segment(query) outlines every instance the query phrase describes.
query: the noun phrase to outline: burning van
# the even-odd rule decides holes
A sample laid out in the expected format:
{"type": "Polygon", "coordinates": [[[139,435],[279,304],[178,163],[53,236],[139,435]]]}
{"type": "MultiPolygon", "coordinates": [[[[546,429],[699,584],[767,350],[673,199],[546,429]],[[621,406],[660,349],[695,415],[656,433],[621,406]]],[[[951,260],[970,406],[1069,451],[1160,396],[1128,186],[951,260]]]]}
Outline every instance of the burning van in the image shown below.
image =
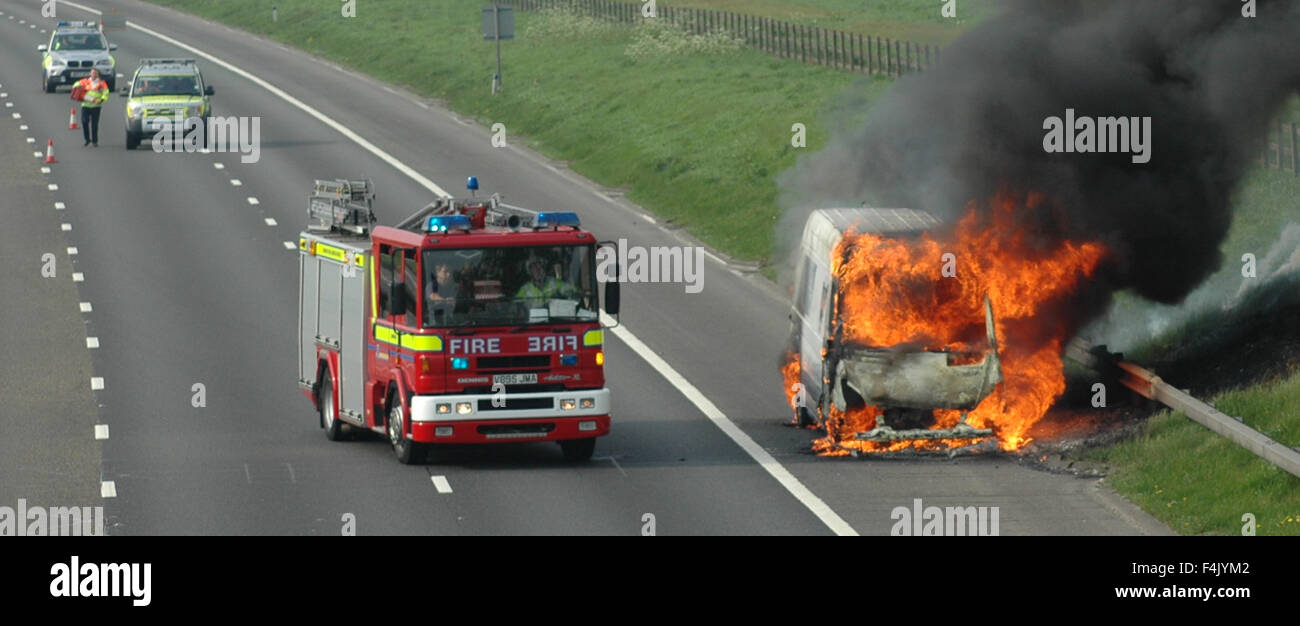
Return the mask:
{"type": "MultiPolygon", "coordinates": [[[[813,210],[807,221],[798,251],[791,318],[792,330],[788,349],[793,359],[787,366],[787,377],[801,384],[792,403],[798,423],[804,426],[822,423],[834,410],[843,413],[873,406],[877,415],[870,429],[856,433],[857,441],[892,442],[923,440],[965,440],[992,437],[993,430],[968,426],[964,413],[978,406],[1003,379],[992,305],[986,294],[983,299],[985,345],[973,350],[967,342],[956,348],[927,346],[923,343],[871,345],[847,339],[840,301],[841,290],[836,273],[836,255],[849,255],[844,239],[850,234],[869,234],[901,240],[914,239],[941,224],[937,218],[923,211],[909,209],[845,208],[813,210]],[[936,420],[935,411],[961,412],[956,424],[936,420]]],[[[936,267],[935,280],[942,280],[936,267]]]]}

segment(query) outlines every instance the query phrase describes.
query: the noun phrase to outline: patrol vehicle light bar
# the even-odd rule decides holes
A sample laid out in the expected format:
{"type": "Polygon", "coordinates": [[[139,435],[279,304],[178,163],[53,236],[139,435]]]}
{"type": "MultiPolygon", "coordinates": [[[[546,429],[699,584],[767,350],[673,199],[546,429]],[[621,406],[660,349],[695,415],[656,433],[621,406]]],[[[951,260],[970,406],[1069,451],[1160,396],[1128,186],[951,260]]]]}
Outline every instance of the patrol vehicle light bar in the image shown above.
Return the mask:
{"type": "Polygon", "coordinates": [[[426,229],[430,232],[448,232],[449,230],[456,229],[467,231],[471,230],[472,226],[470,218],[464,215],[437,215],[429,217],[426,229]]]}
{"type": "Polygon", "coordinates": [[[56,28],[90,28],[92,27],[88,21],[60,21],[56,23],[56,28]]]}
{"type": "Polygon", "coordinates": [[[191,58],[179,59],[151,58],[145,58],[140,61],[141,65],[172,64],[188,64],[192,65],[196,63],[195,59],[191,58]]]}
{"type": "Polygon", "coordinates": [[[542,212],[537,215],[534,224],[534,228],[546,228],[562,226],[580,227],[580,220],[577,214],[572,212],[542,212]]]}

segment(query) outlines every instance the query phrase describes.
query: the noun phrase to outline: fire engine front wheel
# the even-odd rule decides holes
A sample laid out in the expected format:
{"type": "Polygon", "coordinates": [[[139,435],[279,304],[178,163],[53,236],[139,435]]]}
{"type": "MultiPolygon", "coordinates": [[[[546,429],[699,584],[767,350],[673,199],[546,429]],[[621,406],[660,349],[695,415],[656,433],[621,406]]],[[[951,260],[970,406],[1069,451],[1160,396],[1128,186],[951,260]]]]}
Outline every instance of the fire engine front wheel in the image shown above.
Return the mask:
{"type": "Polygon", "coordinates": [[[563,440],[559,442],[563,453],[566,460],[577,462],[590,460],[594,452],[596,442],[596,438],[579,439],[563,440]]]}
{"type": "Polygon", "coordinates": [[[406,437],[404,411],[400,401],[395,398],[393,404],[389,411],[387,429],[391,445],[399,462],[403,464],[412,464],[420,462],[425,456],[425,445],[412,441],[406,437]]]}

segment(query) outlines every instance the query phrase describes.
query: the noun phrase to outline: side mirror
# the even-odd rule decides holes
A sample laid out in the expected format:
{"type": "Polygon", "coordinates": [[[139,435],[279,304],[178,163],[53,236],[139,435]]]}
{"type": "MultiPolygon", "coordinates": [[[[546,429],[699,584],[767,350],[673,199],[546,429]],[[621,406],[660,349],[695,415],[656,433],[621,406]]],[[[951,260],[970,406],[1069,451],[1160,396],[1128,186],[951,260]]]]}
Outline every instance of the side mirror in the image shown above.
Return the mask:
{"type": "Polygon", "coordinates": [[[41,52],[46,52],[48,48],[47,49],[47,45],[41,44],[43,45],[38,45],[37,49],[41,52]]]}
{"type": "Polygon", "coordinates": [[[109,44],[109,48],[108,46],[109,51],[114,51],[118,49],[118,45],[116,44],[109,44]]]}
{"type": "Polygon", "coordinates": [[[204,94],[208,96],[214,95],[214,88],[210,85],[205,87],[204,94]]]}
{"type": "Polygon", "coordinates": [[[619,314],[620,302],[620,283],[616,281],[605,282],[604,297],[604,309],[606,313],[612,316],[616,316],[619,314]]]}

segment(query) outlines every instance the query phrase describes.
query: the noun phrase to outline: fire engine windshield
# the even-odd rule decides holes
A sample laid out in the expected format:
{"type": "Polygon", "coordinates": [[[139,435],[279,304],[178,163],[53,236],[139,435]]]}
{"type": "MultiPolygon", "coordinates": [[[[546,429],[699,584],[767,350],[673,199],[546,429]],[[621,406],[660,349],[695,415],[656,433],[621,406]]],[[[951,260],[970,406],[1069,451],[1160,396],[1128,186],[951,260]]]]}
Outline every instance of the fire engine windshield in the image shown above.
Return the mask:
{"type": "Polygon", "coordinates": [[[570,246],[518,247],[426,250],[423,259],[423,322],[425,328],[525,324],[556,322],[594,321],[599,318],[593,246],[570,246]]]}

